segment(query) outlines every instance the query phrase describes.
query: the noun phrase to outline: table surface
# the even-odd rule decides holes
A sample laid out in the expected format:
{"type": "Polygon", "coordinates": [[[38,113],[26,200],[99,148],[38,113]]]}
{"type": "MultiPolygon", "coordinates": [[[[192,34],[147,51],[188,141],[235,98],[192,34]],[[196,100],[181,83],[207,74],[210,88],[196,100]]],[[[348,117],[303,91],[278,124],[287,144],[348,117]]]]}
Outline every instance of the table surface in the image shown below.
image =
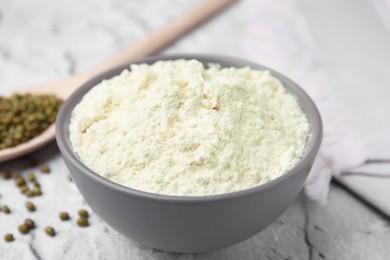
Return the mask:
{"type": "MultiPolygon", "coordinates": [[[[24,208],[25,197],[18,193],[13,182],[0,180],[0,205],[8,204],[12,211],[9,216],[0,211],[0,235],[12,232],[17,240],[9,244],[0,239],[0,259],[390,259],[390,223],[388,219],[337,184],[332,184],[328,204],[322,207],[306,199],[304,195],[300,195],[284,214],[264,231],[250,239],[234,246],[219,251],[196,255],[174,254],[153,250],[129,240],[112,229],[91,212],[91,227],[79,228],[75,223],[77,209],[88,207],[72,182],[67,180],[68,172],[54,142],[28,156],[1,164],[0,169],[9,169],[24,172],[35,171],[42,186],[43,196],[31,199],[36,204],[38,211],[29,214],[24,208]],[[37,229],[27,236],[17,233],[17,226],[28,216],[37,222],[37,229]],[[37,169],[28,167],[29,157],[35,157],[40,163],[49,165],[53,171],[47,175],[39,174],[37,169]],[[55,226],[58,234],[53,238],[47,237],[42,228],[47,225],[55,226]],[[72,218],[70,222],[61,222],[58,218],[59,211],[68,211],[72,218]]],[[[200,1],[144,1],[138,0],[84,1],[82,5],[77,0],[60,1],[39,0],[33,1],[0,1],[0,95],[25,86],[51,80],[84,70],[99,62],[117,50],[123,48],[200,1]]],[[[167,49],[163,53],[213,53],[240,56],[237,38],[244,25],[243,7],[240,3],[206,25],[198,29],[167,49]]],[[[297,0],[303,14],[310,10],[305,0],[297,0]]]]}

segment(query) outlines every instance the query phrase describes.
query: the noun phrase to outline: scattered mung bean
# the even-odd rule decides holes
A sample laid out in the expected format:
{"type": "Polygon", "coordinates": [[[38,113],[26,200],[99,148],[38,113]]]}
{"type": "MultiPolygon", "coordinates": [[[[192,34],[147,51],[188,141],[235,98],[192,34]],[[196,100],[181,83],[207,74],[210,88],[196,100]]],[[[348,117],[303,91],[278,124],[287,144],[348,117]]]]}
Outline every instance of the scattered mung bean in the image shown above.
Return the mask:
{"type": "Polygon", "coordinates": [[[35,191],[29,190],[27,191],[26,192],[26,196],[29,197],[33,197],[35,195],[34,192],[35,191]]]}
{"type": "Polygon", "coordinates": [[[77,225],[79,225],[81,227],[85,227],[89,226],[89,223],[87,218],[81,217],[78,219],[77,220],[77,225]]]}
{"type": "Polygon", "coordinates": [[[39,187],[34,187],[33,191],[34,195],[34,196],[38,196],[42,195],[41,188],[39,187]]]}
{"type": "Polygon", "coordinates": [[[20,187],[20,191],[22,194],[26,194],[29,189],[25,184],[24,186],[22,186],[20,187]]]}
{"type": "Polygon", "coordinates": [[[83,218],[88,218],[89,216],[88,212],[86,212],[88,211],[84,209],[80,209],[78,212],[79,216],[83,218]]]}
{"type": "Polygon", "coordinates": [[[27,174],[27,177],[30,182],[34,182],[36,180],[35,177],[34,173],[30,172],[27,174]]]}
{"type": "Polygon", "coordinates": [[[30,219],[26,219],[24,223],[30,230],[35,228],[36,226],[35,227],[35,223],[34,221],[30,219]]]}
{"type": "Polygon", "coordinates": [[[50,173],[50,169],[48,165],[44,165],[40,167],[40,171],[43,173],[50,173]]]}
{"type": "Polygon", "coordinates": [[[56,233],[54,228],[50,226],[49,226],[45,228],[45,231],[47,235],[51,236],[55,236],[56,233]]]}
{"type": "Polygon", "coordinates": [[[59,215],[60,219],[64,221],[71,219],[70,218],[69,214],[66,212],[60,212],[59,215]]]}
{"type": "Polygon", "coordinates": [[[28,226],[25,224],[23,224],[18,227],[19,232],[23,234],[27,234],[30,230],[28,226]]]}
{"type": "Polygon", "coordinates": [[[13,234],[5,234],[4,239],[6,242],[10,242],[14,241],[14,239],[13,234]]]}
{"type": "Polygon", "coordinates": [[[10,214],[11,212],[11,211],[7,205],[3,205],[1,208],[1,211],[5,213],[6,214],[10,214]]]}
{"type": "Polygon", "coordinates": [[[17,177],[15,180],[15,182],[18,187],[22,187],[22,186],[26,185],[25,179],[24,178],[20,176],[21,177],[17,177]]]}
{"type": "Polygon", "coordinates": [[[28,201],[25,203],[25,205],[28,210],[28,211],[32,212],[36,211],[36,207],[35,206],[32,202],[28,201]]]}

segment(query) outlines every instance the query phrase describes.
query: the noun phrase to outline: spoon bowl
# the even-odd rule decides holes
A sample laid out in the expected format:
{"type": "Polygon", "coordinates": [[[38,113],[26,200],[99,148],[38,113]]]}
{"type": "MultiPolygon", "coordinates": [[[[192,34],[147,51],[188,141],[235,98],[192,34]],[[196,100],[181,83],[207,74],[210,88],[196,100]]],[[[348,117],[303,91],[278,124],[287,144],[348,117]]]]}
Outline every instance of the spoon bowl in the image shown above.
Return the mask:
{"type": "MultiPolygon", "coordinates": [[[[65,100],[71,93],[85,81],[88,79],[89,74],[80,74],[78,75],[70,76],[64,79],[53,82],[38,85],[28,88],[22,92],[17,93],[24,94],[53,94],[60,98],[65,100]]],[[[50,127],[37,136],[26,142],[13,147],[8,148],[0,150],[0,162],[8,160],[19,157],[35,150],[41,147],[54,139],[55,135],[55,127],[53,123],[50,127]]]]}

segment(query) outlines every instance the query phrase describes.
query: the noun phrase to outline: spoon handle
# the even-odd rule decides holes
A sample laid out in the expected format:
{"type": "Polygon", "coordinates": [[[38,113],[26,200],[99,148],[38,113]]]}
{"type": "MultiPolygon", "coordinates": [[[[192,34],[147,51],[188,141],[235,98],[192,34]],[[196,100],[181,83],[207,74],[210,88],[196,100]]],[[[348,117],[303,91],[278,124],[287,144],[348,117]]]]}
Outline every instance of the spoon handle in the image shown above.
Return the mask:
{"type": "Polygon", "coordinates": [[[204,2],[163,26],[162,28],[158,29],[129,47],[121,51],[99,65],[93,68],[90,73],[95,75],[105,70],[124,64],[129,61],[145,57],[154,54],[158,52],[181,37],[225,8],[238,0],[205,0],[204,2]]]}
{"type": "Polygon", "coordinates": [[[54,81],[29,87],[25,92],[34,93],[52,93],[64,99],[71,95],[74,91],[86,81],[96,75],[106,70],[126,63],[130,61],[154,54],[175,41],[188,32],[225,8],[238,0],[205,0],[198,6],[188,11],[159,29],[114,55],[105,61],[89,70],[54,81]]]}

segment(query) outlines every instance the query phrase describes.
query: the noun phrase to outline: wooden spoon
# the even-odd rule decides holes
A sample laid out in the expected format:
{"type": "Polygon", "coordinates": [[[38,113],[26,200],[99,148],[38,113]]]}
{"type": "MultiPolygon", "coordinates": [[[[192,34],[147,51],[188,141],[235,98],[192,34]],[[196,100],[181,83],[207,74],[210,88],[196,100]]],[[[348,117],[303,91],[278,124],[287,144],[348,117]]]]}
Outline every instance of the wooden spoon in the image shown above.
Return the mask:
{"type": "MultiPolygon", "coordinates": [[[[131,46],[115,55],[101,64],[88,71],[59,80],[40,85],[33,86],[26,89],[23,93],[42,94],[54,94],[60,98],[65,99],[83,83],[92,77],[106,70],[133,60],[138,59],[156,53],[162,49],[175,41],[188,32],[225,8],[238,0],[206,0],[198,6],[172,21],[163,27],[157,30],[131,46]]],[[[53,124],[41,134],[29,141],[13,147],[0,150],[0,162],[15,158],[35,150],[52,140],[55,135],[55,128],[53,124]]]]}

